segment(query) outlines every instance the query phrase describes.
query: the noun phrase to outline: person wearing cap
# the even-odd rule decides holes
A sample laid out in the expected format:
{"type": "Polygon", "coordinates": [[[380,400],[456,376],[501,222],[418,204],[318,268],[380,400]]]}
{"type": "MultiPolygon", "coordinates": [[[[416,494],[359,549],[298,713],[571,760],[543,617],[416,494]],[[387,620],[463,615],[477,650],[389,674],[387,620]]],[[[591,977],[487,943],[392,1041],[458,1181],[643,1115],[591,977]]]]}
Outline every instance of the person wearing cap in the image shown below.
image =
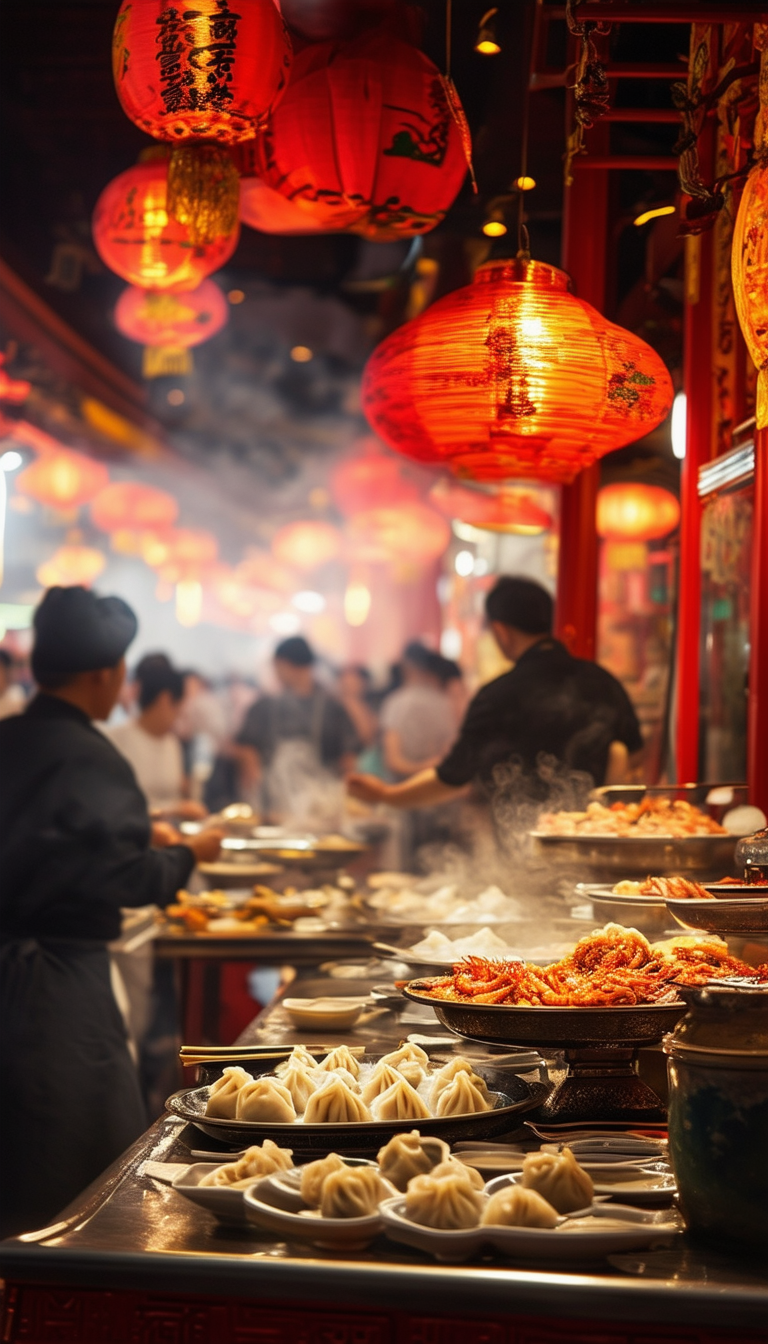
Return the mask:
{"type": "Polygon", "coordinates": [[[326,693],[316,682],[314,673],[315,655],[305,638],[294,636],[281,642],[275,650],[274,669],[280,688],[280,695],[260,697],[250,708],[236,740],[245,768],[245,782],[261,781],[264,808],[269,815],[279,819],[291,814],[298,792],[352,770],[360,744],[350,717],[343,705],[326,693]]]}
{"type": "Polygon", "coordinates": [[[347,780],[349,793],[362,800],[404,807],[430,806],[459,796],[473,786],[489,799],[498,786],[498,767],[516,766],[530,798],[547,802],[547,771],[540,770],[543,760],[553,761],[591,786],[620,782],[630,757],[641,751],[643,744],[637,717],[623,686],[605,669],[590,661],[575,658],[552,634],[553,601],[543,586],[522,577],[502,576],[486,598],[486,616],[499,649],[514,667],[482,688],[470,703],[456,741],[438,765],[421,771],[402,782],[388,785],[371,776],[353,775],[347,780]]]}
{"type": "Polygon", "coordinates": [[[49,589],[35,612],[32,671],[39,690],[23,713],[0,722],[0,1065],[7,1106],[14,1116],[13,1142],[0,1149],[0,1230],[3,1236],[43,1226],[141,1134],[146,1122],[136,1070],[129,1054],[124,1024],[111,990],[107,944],[119,936],[122,907],[168,904],[186,883],[197,859],[216,857],[221,837],[216,832],[182,843],[168,830],[153,835],[145,801],[129,764],[93,723],[109,718],[125,676],[125,653],[137,630],[136,616],[126,602],[75,587],[49,589]]]}

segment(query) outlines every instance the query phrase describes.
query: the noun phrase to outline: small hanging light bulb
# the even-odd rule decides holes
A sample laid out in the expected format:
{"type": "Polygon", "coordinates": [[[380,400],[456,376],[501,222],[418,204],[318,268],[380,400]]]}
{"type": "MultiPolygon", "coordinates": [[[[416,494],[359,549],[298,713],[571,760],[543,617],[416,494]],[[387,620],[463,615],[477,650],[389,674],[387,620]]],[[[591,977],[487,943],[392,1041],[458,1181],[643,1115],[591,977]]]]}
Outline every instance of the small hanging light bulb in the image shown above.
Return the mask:
{"type": "Polygon", "coordinates": [[[480,54],[489,56],[499,54],[501,50],[496,33],[496,16],[498,12],[498,8],[492,8],[487,11],[480,20],[478,34],[475,45],[475,50],[480,54]]]}
{"type": "Polygon", "coordinates": [[[482,226],[482,230],[485,235],[490,238],[496,238],[504,236],[508,231],[504,216],[504,211],[501,206],[497,206],[490,209],[482,226]]]}

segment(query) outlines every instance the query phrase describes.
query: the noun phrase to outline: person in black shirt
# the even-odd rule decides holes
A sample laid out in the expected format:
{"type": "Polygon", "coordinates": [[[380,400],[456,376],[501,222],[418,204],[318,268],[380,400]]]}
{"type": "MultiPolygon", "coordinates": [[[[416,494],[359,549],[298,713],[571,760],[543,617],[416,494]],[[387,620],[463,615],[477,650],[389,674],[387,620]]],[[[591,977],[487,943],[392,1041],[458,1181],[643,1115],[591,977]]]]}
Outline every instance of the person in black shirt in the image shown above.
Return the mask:
{"type": "Polygon", "coordinates": [[[7,1112],[13,1116],[13,1138],[0,1148],[0,1226],[3,1236],[44,1225],[140,1135],[146,1123],[136,1071],[128,1051],[125,1027],[112,993],[107,943],[120,934],[122,907],[168,904],[187,881],[197,859],[217,856],[221,835],[212,832],[181,845],[167,826],[152,833],[145,800],[129,764],[92,722],[109,718],[126,675],[124,654],[138,627],[133,611],[119,597],[100,598],[80,587],[48,590],[36,612],[32,671],[41,690],[23,713],[0,723],[0,1066],[7,1112]]]}
{"type": "Polygon", "coordinates": [[[575,658],[552,636],[553,600],[543,587],[522,577],[501,577],[486,599],[486,613],[497,644],[514,666],[511,670],[480,689],[468,707],[457,741],[436,769],[424,770],[399,784],[388,785],[370,776],[352,775],[347,782],[350,793],[363,800],[405,807],[431,805],[454,797],[474,784],[489,798],[500,783],[504,767],[516,766],[531,798],[547,799],[546,772],[539,768],[545,759],[589,778],[594,786],[617,781],[630,757],[643,748],[637,716],[624,689],[608,671],[591,662],[575,658]]]}

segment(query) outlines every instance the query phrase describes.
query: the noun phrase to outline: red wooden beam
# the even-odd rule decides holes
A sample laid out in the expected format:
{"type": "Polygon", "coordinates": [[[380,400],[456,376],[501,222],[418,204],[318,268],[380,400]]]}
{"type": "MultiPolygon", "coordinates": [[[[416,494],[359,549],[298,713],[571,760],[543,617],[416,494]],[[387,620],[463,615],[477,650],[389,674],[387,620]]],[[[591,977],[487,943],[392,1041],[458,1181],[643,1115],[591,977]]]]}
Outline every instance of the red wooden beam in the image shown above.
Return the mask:
{"type": "MultiPolygon", "coordinates": [[[[602,0],[579,7],[579,20],[639,23],[659,23],[674,24],[695,23],[733,23],[757,21],[765,14],[764,0],[743,0],[738,4],[717,5],[673,3],[622,3],[613,4],[602,0]]],[[[548,19],[566,19],[566,7],[544,5],[541,17],[548,19]]]]}
{"type": "Polygon", "coordinates": [[[646,124],[657,123],[680,124],[680,112],[674,108],[634,108],[612,107],[602,114],[601,119],[606,122],[623,123],[635,123],[646,124]]]}
{"type": "MultiPolygon", "coordinates": [[[[637,63],[613,63],[605,67],[607,77],[611,80],[626,79],[654,79],[670,81],[684,79],[686,75],[685,63],[663,64],[637,63]]],[[[572,70],[551,70],[534,71],[531,76],[529,86],[531,91],[564,86],[572,76],[572,70]]]]}
{"type": "Polygon", "coordinates": [[[610,155],[588,155],[577,157],[572,162],[572,169],[597,171],[608,170],[627,170],[664,171],[677,172],[678,160],[670,156],[610,155]]]}
{"type": "Polygon", "coordinates": [[[768,814],[768,430],[757,431],[755,445],[755,474],[750,605],[750,648],[747,749],[747,772],[750,800],[768,814]]]}

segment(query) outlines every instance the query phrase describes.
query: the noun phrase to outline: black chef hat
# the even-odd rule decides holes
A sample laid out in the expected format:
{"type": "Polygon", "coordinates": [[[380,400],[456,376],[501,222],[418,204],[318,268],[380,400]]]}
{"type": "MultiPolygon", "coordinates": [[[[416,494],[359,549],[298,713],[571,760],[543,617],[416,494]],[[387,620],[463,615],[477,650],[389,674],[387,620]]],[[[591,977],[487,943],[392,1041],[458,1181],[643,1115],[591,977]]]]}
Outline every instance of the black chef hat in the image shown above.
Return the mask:
{"type": "Polygon", "coordinates": [[[48,686],[81,672],[113,667],[119,662],[137,632],[137,619],[131,607],[118,596],[101,597],[82,587],[52,587],[46,592],[35,613],[34,619],[35,639],[31,660],[32,674],[39,685],[48,686]]]}

